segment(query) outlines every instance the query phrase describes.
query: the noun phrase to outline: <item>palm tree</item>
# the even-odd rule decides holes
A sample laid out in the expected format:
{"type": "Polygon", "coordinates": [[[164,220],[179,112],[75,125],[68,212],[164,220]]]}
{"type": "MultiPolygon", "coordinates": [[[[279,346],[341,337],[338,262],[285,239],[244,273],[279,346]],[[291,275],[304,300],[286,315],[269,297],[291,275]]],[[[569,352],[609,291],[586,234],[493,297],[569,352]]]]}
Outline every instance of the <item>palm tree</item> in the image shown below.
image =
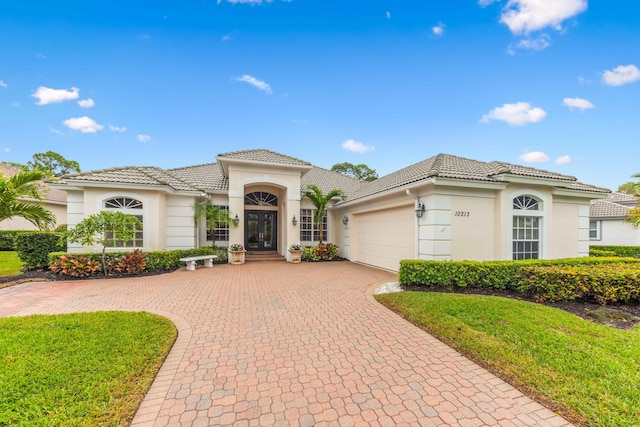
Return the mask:
{"type": "Polygon", "coordinates": [[[307,190],[303,191],[302,196],[307,198],[311,201],[315,208],[314,215],[314,220],[319,232],[319,243],[322,244],[322,237],[323,233],[322,222],[324,216],[326,216],[328,204],[334,197],[339,197],[344,201],[345,196],[342,190],[336,189],[332,189],[325,195],[318,186],[314,184],[307,185],[307,190]]]}
{"type": "Polygon", "coordinates": [[[9,177],[0,176],[0,221],[15,217],[22,217],[33,224],[40,229],[48,229],[55,225],[56,220],[54,214],[43,206],[41,203],[43,199],[42,190],[39,181],[46,177],[44,173],[37,171],[21,171],[9,177]]]}
{"type": "Polygon", "coordinates": [[[213,205],[212,201],[208,199],[203,202],[194,204],[194,219],[198,222],[204,217],[206,228],[210,231],[212,242],[212,246],[215,247],[215,231],[220,224],[227,225],[232,221],[228,210],[220,206],[213,205]]]}

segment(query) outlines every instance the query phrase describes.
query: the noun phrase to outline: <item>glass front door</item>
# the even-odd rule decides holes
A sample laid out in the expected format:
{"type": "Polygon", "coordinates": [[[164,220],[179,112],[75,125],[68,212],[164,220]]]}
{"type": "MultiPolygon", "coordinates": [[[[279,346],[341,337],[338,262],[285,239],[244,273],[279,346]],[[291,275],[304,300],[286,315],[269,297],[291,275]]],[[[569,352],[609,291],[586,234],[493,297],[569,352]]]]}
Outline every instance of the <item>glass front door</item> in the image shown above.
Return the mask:
{"type": "Polygon", "coordinates": [[[277,213],[273,211],[245,211],[245,246],[248,251],[277,251],[277,246],[276,238],[277,234],[276,223],[277,213]]]}

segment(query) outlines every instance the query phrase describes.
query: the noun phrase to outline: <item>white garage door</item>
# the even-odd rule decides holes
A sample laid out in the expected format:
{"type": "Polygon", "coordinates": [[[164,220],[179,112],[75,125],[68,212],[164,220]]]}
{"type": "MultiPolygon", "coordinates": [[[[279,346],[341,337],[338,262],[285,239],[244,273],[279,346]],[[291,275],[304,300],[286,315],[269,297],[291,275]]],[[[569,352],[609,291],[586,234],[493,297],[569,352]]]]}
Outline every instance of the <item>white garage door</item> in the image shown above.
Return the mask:
{"type": "Polygon", "coordinates": [[[352,238],[355,244],[353,258],[356,261],[396,271],[399,271],[399,260],[415,258],[415,216],[413,204],[405,207],[389,209],[354,215],[356,226],[354,230],[355,234],[352,238]]]}

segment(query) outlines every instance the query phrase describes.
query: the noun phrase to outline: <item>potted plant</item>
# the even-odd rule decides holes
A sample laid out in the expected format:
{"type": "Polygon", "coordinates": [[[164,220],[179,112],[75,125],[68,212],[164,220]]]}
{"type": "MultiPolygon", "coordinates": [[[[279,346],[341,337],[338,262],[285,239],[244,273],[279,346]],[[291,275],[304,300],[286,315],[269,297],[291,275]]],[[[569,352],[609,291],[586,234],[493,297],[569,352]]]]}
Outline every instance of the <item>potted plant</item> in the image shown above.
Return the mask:
{"type": "Polygon", "coordinates": [[[291,254],[290,261],[292,263],[300,263],[301,261],[302,252],[302,248],[300,244],[292,244],[289,249],[289,253],[291,254]]]}
{"type": "Polygon", "coordinates": [[[243,246],[243,245],[236,243],[233,244],[228,247],[228,250],[231,255],[231,264],[243,264],[244,262],[244,255],[246,251],[243,246]]]}

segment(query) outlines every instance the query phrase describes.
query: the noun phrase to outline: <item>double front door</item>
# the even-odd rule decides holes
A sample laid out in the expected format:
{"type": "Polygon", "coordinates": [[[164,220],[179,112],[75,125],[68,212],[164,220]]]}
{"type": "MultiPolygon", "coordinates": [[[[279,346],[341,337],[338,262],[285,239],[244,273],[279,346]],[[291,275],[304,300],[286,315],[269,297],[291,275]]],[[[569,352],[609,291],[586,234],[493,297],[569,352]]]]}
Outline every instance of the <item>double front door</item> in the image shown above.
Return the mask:
{"type": "Polygon", "coordinates": [[[277,212],[273,211],[245,211],[245,246],[248,251],[277,251],[277,212]]]}

